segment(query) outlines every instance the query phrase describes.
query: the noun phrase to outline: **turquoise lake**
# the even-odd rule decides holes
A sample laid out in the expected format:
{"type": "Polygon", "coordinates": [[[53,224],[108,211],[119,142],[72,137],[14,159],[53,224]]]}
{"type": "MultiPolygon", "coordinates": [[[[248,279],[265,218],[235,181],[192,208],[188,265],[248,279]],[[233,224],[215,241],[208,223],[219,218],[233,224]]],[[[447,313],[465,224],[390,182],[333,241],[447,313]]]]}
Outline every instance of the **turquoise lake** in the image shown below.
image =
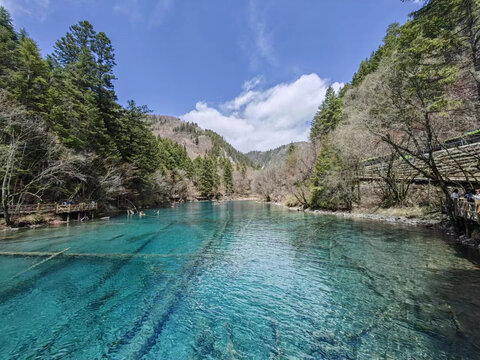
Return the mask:
{"type": "Polygon", "coordinates": [[[189,203],[165,209],[146,211],[146,218],[122,216],[83,224],[5,233],[0,238],[0,350],[0,359],[461,359],[480,359],[480,270],[451,244],[427,230],[292,212],[272,205],[237,201],[214,205],[210,203],[189,203]],[[56,253],[68,248],[67,252],[50,259],[46,253],[56,253]],[[4,252],[35,252],[35,256],[26,254],[8,255],[4,252]]]}

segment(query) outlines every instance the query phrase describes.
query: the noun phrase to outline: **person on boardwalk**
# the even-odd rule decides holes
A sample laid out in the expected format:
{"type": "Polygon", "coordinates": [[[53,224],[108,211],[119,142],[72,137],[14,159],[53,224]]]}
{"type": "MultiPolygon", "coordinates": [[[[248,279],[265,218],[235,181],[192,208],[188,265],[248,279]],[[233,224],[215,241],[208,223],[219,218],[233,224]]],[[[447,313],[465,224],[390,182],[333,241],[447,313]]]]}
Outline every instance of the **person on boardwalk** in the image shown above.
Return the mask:
{"type": "Polygon", "coordinates": [[[473,199],[476,200],[480,200],[480,189],[477,189],[475,192],[474,196],[473,194],[473,199]]]}
{"type": "Polygon", "coordinates": [[[460,196],[459,195],[459,191],[458,189],[454,189],[451,195],[451,199],[455,201],[456,200],[458,200],[460,196]]]}
{"type": "Polygon", "coordinates": [[[467,201],[468,202],[473,202],[475,201],[473,197],[473,196],[475,193],[476,192],[472,189],[467,189],[465,194],[465,198],[467,201]]]}

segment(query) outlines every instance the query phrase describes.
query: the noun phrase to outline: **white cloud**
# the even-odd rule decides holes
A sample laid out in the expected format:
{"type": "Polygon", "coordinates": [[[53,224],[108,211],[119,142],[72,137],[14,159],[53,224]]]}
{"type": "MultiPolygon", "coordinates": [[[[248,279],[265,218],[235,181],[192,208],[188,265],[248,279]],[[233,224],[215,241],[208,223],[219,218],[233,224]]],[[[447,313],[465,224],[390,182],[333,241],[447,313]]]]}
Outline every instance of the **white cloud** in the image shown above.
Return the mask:
{"type": "Polygon", "coordinates": [[[128,18],[130,22],[141,22],[144,18],[142,12],[140,8],[140,0],[123,0],[115,4],[113,9],[115,13],[123,15],[128,18]]]}
{"type": "Polygon", "coordinates": [[[277,65],[278,63],[277,57],[275,52],[272,38],[270,32],[268,32],[265,17],[259,13],[260,10],[256,0],[250,0],[248,10],[248,24],[253,36],[253,42],[255,45],[255,51],[251,51],[251,49],[246,49],[247,52],[250,58],[250,64],[254,69],[261,60],[265,61],[270,65],[277,65]]]}
{"type": "Polygon", "coordinates": [[[51,3],[50,0],[0,0],[0,5],[6,8],[13,15],[24,14],[32,16],[32,15],[36,16],[39,20],[44,21],[48,14],[51,3]]]}
{"type": "Polygon", "coordinates": [[[264,82],[264,81],[263,77],[259,76],[257,76],[245,82],[244,81],[243,87],[242,87],[244,91],[248,91],[253,89],[257,87],[259,85],[264,82]]]}
{"type": "Polygon", "coordinates": [[[113,11],[118,14],[125,16],[133,23],[145,22],[152,26],[159,25],[163,22],[165,16],[172,6],[173,6],[174,0],[158,0],[154,2],[152,7],[150,4],[142,0],[123,0],[118,2],[113,6],[113,11]]]}
{"type": "MultiPolygon", "coordinates": [[[[323,101],[329,82],[314,74],[303,75],[293,82],[289,83],[283,83],[262,91],[256,90],[248,86],[244,86],[244,91],[234,99],[221,104],[217,108],[208,105],[204,102],[197,103],[196,108],[181,117],[184,121],[195,122],[202,127],[216,131],[240,151],[261,150],[267,150],[294,141],[304,141],[308,139],[310,123],[318,107],[323,101]]],[[[343,84],[333,83],[334,89],[339,89],[343,84]]]]}
{"type": "Polygon", "coordinates": [[[159,25],[162,23],[164,18],[166,14],[172,6],[173,4],[173,0],[158,0],[156,5],[150,17],[150,24],[153,25],[159,25]]]}

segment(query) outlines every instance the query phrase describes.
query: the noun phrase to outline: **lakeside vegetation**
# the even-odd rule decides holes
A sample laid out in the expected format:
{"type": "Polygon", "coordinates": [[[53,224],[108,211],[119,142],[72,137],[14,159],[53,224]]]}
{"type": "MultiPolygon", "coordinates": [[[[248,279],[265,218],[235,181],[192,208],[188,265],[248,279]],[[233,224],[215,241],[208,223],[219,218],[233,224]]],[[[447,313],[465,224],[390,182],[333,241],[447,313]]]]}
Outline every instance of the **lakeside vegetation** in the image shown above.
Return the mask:
{"type": "MultiPolygon", "coordinates": [[[[270,151],[241,154],[215,132],[172,118],[151,116],[148,107],[129,101],[125,108],[118,103],[114,86],[115,56],[113,46],[105,33],[95,31],[90,23],[83,21],[73,26],[55,44],[53,53],[43,59],[35,42],[25,30],[16,31],[9,14],[4,8],[0,8],[0,158],[1,205],[8,225],[13,222],[8,213],[8,207],[26,203],[95,200],[105,210],[146,207],[172,201],[252,196],[305,208],[349,211],[355,208],[395,208],[408,207],[428,213],[437,212],[444,206],[451,220],[455,220],[450,193],[453,182],[448,173],[442,172],[433,152],[446,148],[452,140],[475,134],[480,126],[480,4],[471,0],[430,0],[403,25],[389,25],[381,46],[362,62],[350,82],[337,91],[330,87],[312,122],[309,143],[293,143],[270,151]],[[381,159],[384,164],[376,181],[366,184],[359,181],[362,169],[374,159],[381,159]],[[413,179],[400,179],[396,170],[399,162],[405,163],[430,184],[425,187],[412,186],[413,179]],[[170,124],[174,135],[163,137],[164,123],[170,124]]],[[[447,154],[465,178],[465,183],[472,187],[479,182],[477,171],[456,161],[457,153],[447,154]]],[[[480,163],[479,153],[468,153],[473,162],[480,163]]]]}
{"type": "Polygon", "coordinates": [[[115,54],[110,40],[105,33],[95,31],[89,22],[83,21],[70,27],[66,35],[56,42],[53,53],[43,59],[36,43],[24,29],[16,32],[9,12],[0,6],[0,161],[1,207],[8,225],[13,224],[7,208],[28,203],[66,201],[96,201],[105,209],[150,206],[174,199],[180,201],[197,195],[208,199],[233,194],[233,162],[237,165],[239,174],[254,164],[228,144],[214,131],[204,131],[214,144],[210,151],[192,160],[187,154],[185,147],[169,139],[156,137],[152,133],[148,107],[129,101],[125,108],[118,103],[114,85],[115,54]]]}
{"type": "MultiPolygon", "coordinates": [[[[276,183],[260,185],[269,198],[283,198],[294,205],[317,209],[348,210],[361,205],[365,198],[377,198],[377,202],[368,204],[370,208],[381,207],[422,206],[431,208],[425,211],[439,211],[443,205],[450,219],[455,222],[450,194],[453,181],[448,172],[442,172],[433,152],[447,148],[446,144],[449,140],[476,132],[480,126],[480,5],[478,1],[462,0],[430,0],[418,11],[413,13],[407,24],[390,24],[382,44],[369,58],[362,62],[352,80],[337,92],[330,87],[312,122],[310,137],[312,144],[310,149],[294,156],[301,156],[302,162],[288,157],[285,168],[267,169],[263,171],[277,174],[263,177],[266,179],[279,179],[276,183]],[[358,180],[365,159],[383,156],[387,165],[378,175],[379,180],[362,187],[358,180]],[[413,179],[400,179],[395,169],[399,159],[432,184],[414,192],[413,179]],[[435,201],[427,200],[426,192],[435,194],[435,201]],[[284,183],[282,173],[291,174],[284,183]],[[284,192],[277,191],[282,187],[284,192]]],[[[460,186],[474,187],[478,182],[479,153],[464,153],[472,160],[467,166],[455,160],[459,153],[451,154],[447,151],[447,160],[454,162],[455,171],[462,173],[466,180],[460,186]]]]}

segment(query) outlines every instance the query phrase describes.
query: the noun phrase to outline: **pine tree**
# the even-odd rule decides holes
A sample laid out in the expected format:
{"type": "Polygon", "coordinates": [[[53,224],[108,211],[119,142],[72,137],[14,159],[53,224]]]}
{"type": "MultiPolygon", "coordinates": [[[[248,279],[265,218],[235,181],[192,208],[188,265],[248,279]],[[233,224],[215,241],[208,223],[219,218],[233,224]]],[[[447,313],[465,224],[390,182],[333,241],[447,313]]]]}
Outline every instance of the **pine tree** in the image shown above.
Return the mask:
{"type": "Polygon", "coordinates": [[[115,102],[116,98],[112,81],[114,79],[113,68],[115,64],[113,50],[110,41],[104,33],[97,34],[90,23],[84,21],[70,27],[70,31],[55,44],[54,53],[50,58],[50,62],[54,69],[55,91],[52,95],[52,115],[49,120],[67,145],[83,148],[87,145],[102,155],[108,157],[118,157],[118,152],[113,137],[119,132],[122,126],[121,121],[118,115],[119,107],[115,102]]]}
{"type": "Polygon", "coordinates": [[[203,162],[202,158],[199,156],[198,156],[194,158],[192,162],[193,166],[193,176],[194,184],[197,185],[199,184],[200,175],[202,170],[203,162]]]}
{"type": "Polygon", "coordinates": [[[231,195],[233,192],[233,167],[229,159],[224,159],[223,164],[223,180],[225,188],[226,194],[227,195],[231,195]]]}
{"type": "Polygon", "coordinates": [[[46,115],[47,111],[47,94],[49,86],[50,71],[47,64],[42,58],[36,43],[31,38],[27,37],[25,32],[22,32],[20,38],[17,49],[17,63],[15,71],[11,74],[7,87],[9,91],[20,104],[24,105],[26,109],[40,115],[46,115]]]}
{"type": "Polygon", "coordinates": [[[338,172],[340,169],[340,163],[338,158],[334,151],[330,147],[328,143],[324,143],[315,163],[312,179],[312,183],[313,187],[311,203],[310,206],[313,208],[337,209],[340,202],[338,198],[335,195],[336,191],[335,186],[329,183],[329,177],[336,177],[338,172]]]}
{"type": "Polygon", "coordinates": [[[0,86],[4,87],[7,79],[11,71],[15,68],[16,64],[16,49],[18,45],[18,36],[14,29],[10,15],[4,7],[0,6],[0,86]]]}
{"type": "Polygon", "coordinates": [[[342,118],[343,114],[343,100],[337,95],[332,87],[328,87],[326,94],[325,99],[319,108],[316,114],[312,123],[310,137],[312,141],[321,137],[327,134],[334,129],[340,122],[342,118]]]}
{"type": "MultiPolygon", "coordinates": [[[[129,101],[127,109],[123,111],[123,115],[121,119],[122,126],[122,130],[116,140],[117,145],[120,153],[121,159],[134,165],[141,177],[144,178],[159,168],[160,158],[159,142],[154,136],[145,120],[145,116],[150,110],[145,106],[137,106],[134,101],[129,101]]],[[[173,170],[173,168],[168,169],[173,170]]]]}
{"type": "Polygon", "coordinates": [[[211,199],[215,197],[217,193],[219,181],[216,163],[215,159],[209,156],[205,156],[205,157],[202,161],[202,165],[200,169],[198,184],[198,190],[200,191],[201,195],[209,199],[211,199]]]}

